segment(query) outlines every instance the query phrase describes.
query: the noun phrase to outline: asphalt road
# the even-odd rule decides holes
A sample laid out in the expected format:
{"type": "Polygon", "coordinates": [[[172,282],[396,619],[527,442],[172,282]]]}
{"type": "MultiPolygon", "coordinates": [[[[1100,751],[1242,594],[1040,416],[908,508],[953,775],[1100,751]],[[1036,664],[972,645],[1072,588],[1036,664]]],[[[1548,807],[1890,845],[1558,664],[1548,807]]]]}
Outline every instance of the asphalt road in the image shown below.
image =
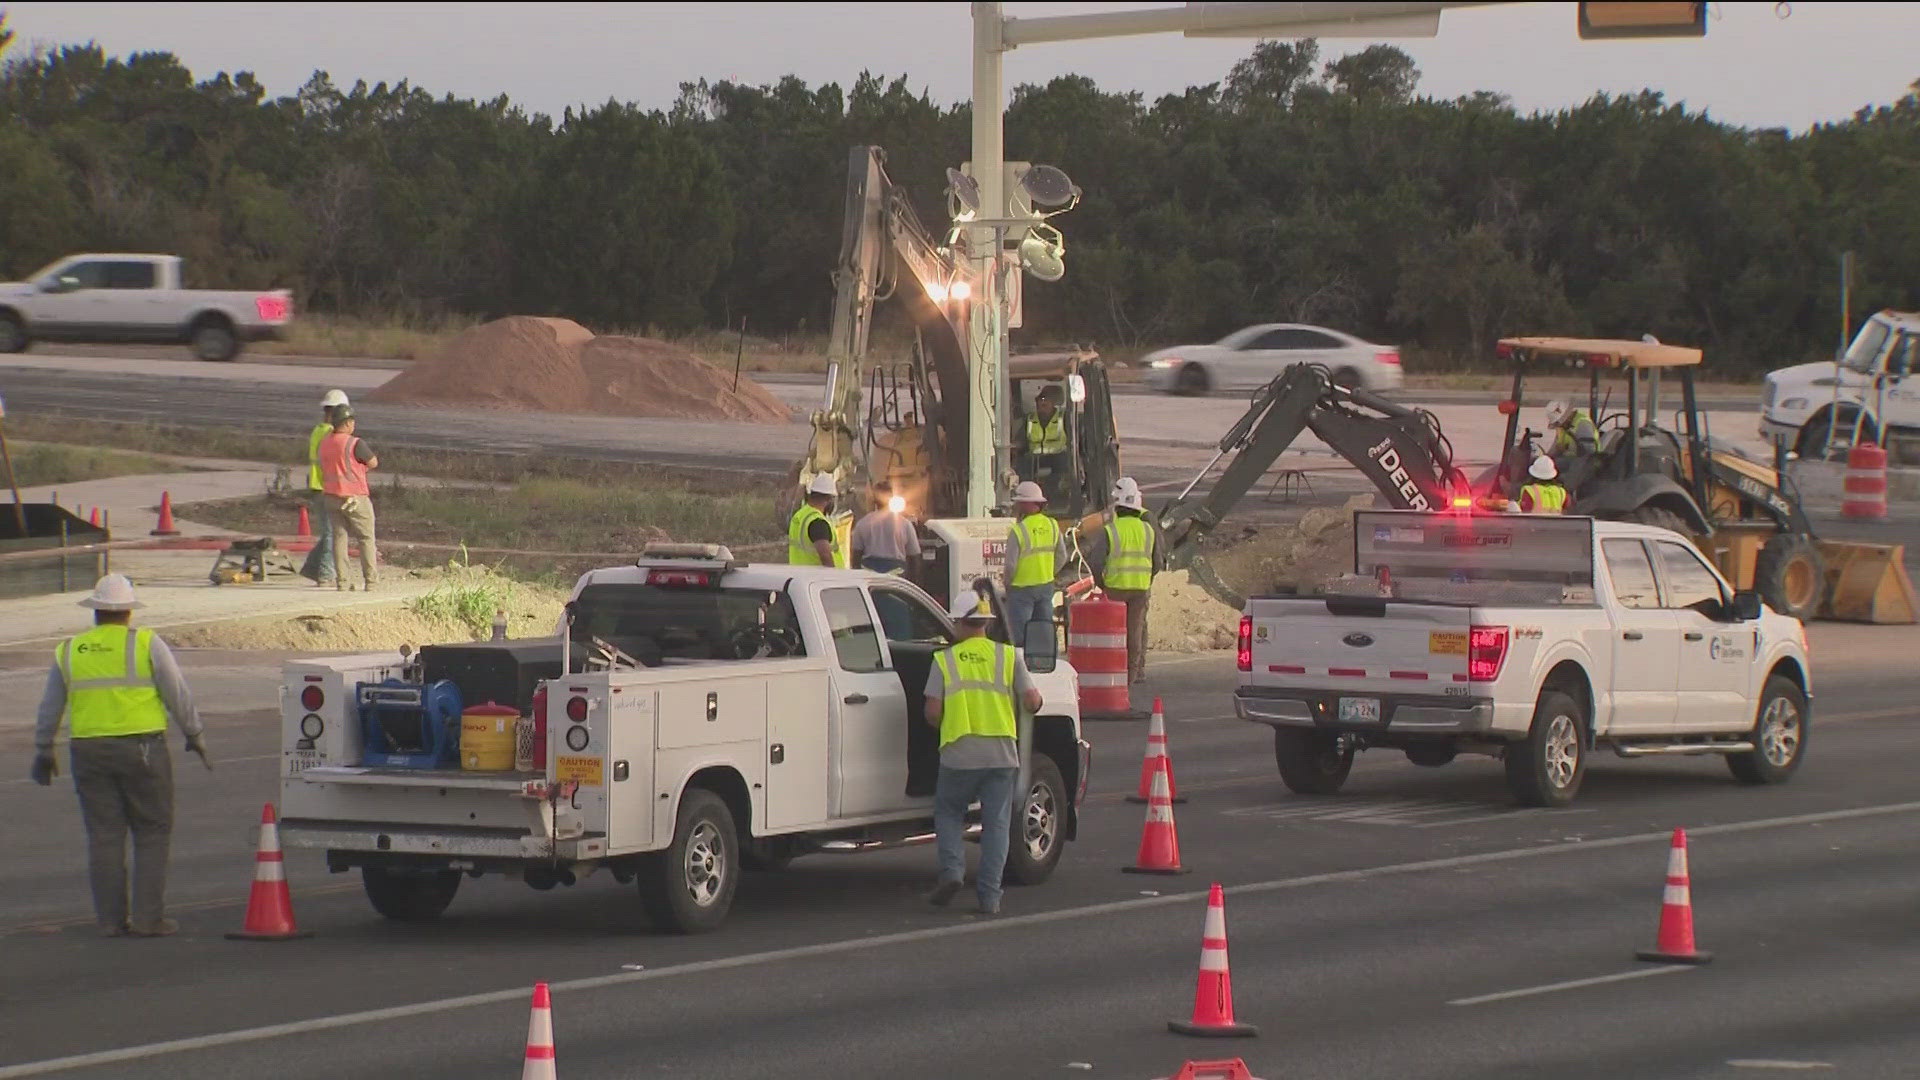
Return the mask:
{"type": "MultiPolygon", "coordinates": [[[[1920,1056],[1920,949],[1914,938],[1920,808],[1909,765],[1919,751],[1913,629],[1816,626],[1814,734],[1806,768],[1781,788],[1739,788],[1718,760],[1596,761],[1577,805],[1561,812],[1511,807],[1496,763],[1476,760],[1427,771],[1385,751],[1364,755],[1340,797],[1291,797],[1276,780],[1265,730],[1227,719],[1230,657],[1156,658],[1149,689],[1165,697],[1182,804],[1176,808],[1185,877],[1122,875],[1138,842],[1142,810],[1121,800],[1136,781],[1144,723],[1090,723],[1096,770],[1080,838],[1048,885],[1012,891],[998,920],[930,909],[919,897],[933,865],[927,849],[807,860],[743,883],[732,921],[716,935],[678,939],[649,932],[630,890],[602,877],[544,895],[493,878],[469,883],[442,922],[417,928],[383,924],[347,877],[330,877],[313,854],[293,853],[288,864],[305,941],[263,944],[223,940],[241,921],[259,805],[274,796],[272,675],[251,658],[191,653],[220,770],[179,761],[180,812],[171,896],[185,932],[172,940],[99,940],[89,933],[77,817],[70,792],[0,778],[0,1077],[407,1076],[416,1080],[513,1074],[521,1054],[530,984],[552,982],[561,1077],[1169,1077],[1184,1060],[1241,1055],[1263,1077],[1734,1077],[1791,1065],[1847,1077],[1910,1077],[1920,1056]],[[1228,1043],[1182,1039],[1164,1026],[1190,1009],[1207,883],[1224,883],[1237,1012],[1261,1037],[1228,1043]],[[1671,969],[1634,960],[1655,934],[1669,829],[1689,829],[1697,926],[1711,966],[1671,969]]],[[[0,757],[25,767],[24,731],[0,724],[0,757]]]]}

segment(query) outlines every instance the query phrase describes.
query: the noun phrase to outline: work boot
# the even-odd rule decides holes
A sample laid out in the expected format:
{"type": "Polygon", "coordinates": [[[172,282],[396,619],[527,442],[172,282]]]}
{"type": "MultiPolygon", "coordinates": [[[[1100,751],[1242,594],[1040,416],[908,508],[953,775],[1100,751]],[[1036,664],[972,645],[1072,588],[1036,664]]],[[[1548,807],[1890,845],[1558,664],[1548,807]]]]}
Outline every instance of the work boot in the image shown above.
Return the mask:
{"type": "Polygon", "coordinates": [[[957,880],[941,880],[928,896],[928,902],[934,906],[943,907],[948,906],[963,884],[957,880]]]}
{"type": "Polygon", "coordinates": [[[126,923],[119,924],[97,924],[97,931],[102,938],[115,938],[127,936],[130,931],[126,923]]]}
{"type": "Polygon", "coordinates": [[[147,938],[153,938],[170,936],[178,932],[180,926],[176,920],[169,918],[162,918],[156,923],[147,927],[131,927],[128,932],[131,936],[147,938]]]}
{"type": "Polygon", "coordinates": [[[976,914],[987,916],[994,916],[1001,914],[1001,904],[999,899],[993,899],[979,898],[976,914]]]}

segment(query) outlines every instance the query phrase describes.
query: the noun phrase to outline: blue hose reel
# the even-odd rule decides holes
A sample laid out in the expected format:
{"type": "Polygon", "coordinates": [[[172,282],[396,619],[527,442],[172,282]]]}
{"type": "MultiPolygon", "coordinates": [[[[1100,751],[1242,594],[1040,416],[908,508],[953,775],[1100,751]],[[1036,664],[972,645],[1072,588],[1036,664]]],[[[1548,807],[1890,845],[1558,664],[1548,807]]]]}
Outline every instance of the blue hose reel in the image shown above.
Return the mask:
{"type": "Polygon", "coordinates": [[[411,769],[434,769],[458,765],[462,699],[456,683],[445,679],[422,685],[391,678],[376,684],[356,683],[356,699],[362,736],[363,766],[411,769]]]}

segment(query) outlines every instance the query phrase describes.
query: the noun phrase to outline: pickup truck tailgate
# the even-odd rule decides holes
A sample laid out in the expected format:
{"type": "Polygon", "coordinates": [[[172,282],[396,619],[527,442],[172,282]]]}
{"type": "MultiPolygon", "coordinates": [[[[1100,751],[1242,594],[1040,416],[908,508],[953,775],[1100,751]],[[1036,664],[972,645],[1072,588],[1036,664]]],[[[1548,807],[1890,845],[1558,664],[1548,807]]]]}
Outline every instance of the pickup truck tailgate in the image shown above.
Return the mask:
{"type": "Polygon", "coordinates": [[[1358,695],[1459,695],[1467,683],[1472,609],[1468,606],[1355,597],[1250,599],[1245,612],[1251,619],[1251,670],[1243,677],[1245,686],[1303,688],[1358,695]]]}

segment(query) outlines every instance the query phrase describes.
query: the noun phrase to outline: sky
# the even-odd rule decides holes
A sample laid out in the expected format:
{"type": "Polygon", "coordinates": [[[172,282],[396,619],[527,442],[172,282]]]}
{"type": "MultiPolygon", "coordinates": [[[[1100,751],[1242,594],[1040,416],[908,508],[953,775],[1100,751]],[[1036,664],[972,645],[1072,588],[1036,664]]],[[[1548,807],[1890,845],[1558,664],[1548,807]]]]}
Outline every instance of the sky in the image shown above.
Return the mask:
{"type": "MultiPolygon", "coordinates": [[[[557,116],[564,107],[616,99],[664,109],[684,82],[701,78],[766,84],[792,73],[811,83],[849,83],[863,70],[898,77],[944,103],[969,99],[971,26],[967,3],[243,3],[49,3],[0,0],[22,45],[96,42],[115,56],[135,51],[172,51],[202,79],[221,71],[251,70],[273,95],[293,92],[316,68],[330,72],[336,84],[406,80],[437,94],[487,98],[503,93],[526,109],[557,116]]],[[[1920,74],[1920,4],[1828,2],[1712,4],[1705,39],[1583,42],[1577,37],[1573,2],[1495,4],[1447,11],[1436,38],[1390,40],[1417,59],[1422,93],[1446,99],[1484,89],[1506,94],[1522,112],[1575,105],[1597,92],[1630,93],[1652,88],[1726,123],[1797,130],[1897,100],[1920,74]]],[[[1197,39],[1162,35],[1026,46],[1007,54],[1006,87],[1067,74],[1085,75],[1107,90],[1160,95],[1219,80],[1254,45],[1252,39],[1197,39]]],[[[1021,17],[1169,5],[1106,3],[1006,3],[1006,15],[1021,17]]],[[[1369,45],[1366,39],[1322,39],[1326,59],[1369,45]]]]}

